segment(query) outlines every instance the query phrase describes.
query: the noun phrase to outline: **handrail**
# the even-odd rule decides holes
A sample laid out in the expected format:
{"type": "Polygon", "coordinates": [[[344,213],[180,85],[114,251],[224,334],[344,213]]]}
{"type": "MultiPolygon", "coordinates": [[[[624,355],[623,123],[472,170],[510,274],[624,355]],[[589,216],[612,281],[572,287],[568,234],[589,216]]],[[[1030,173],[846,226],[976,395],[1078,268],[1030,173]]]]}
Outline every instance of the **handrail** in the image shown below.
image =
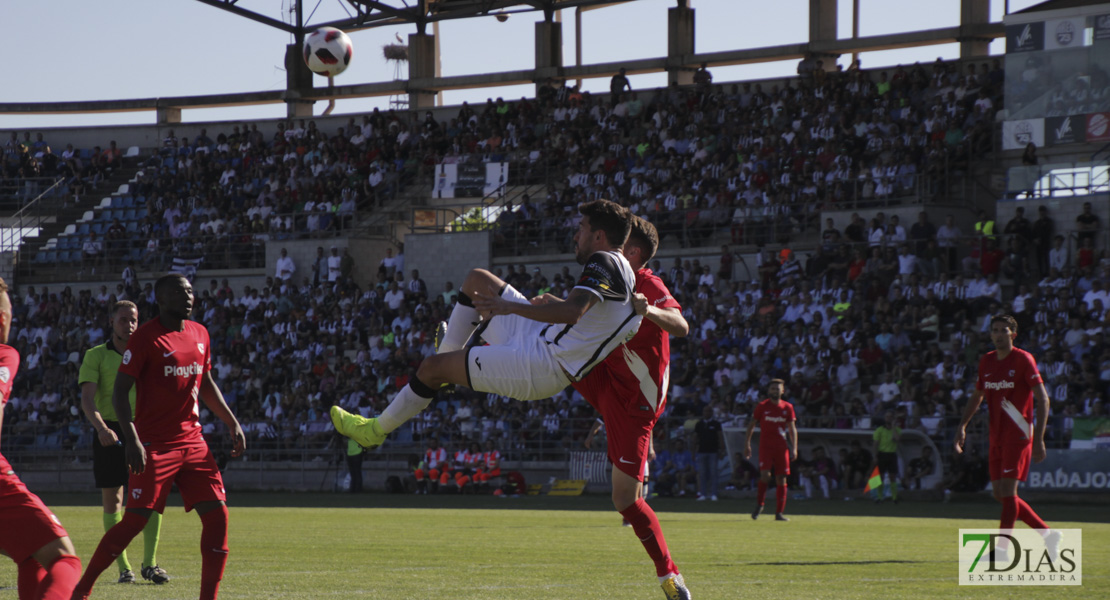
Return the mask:
{"type": "MultiPolygon", "coordinates": [[[[65,181],[65,177],[56,177],[52,185],[37,195],[34,199],[22,206],[17,212],[13,214],[11,218],[22,217],[23,213],[48,195],[54,188],[59,186],[65,181]]],[[[48,178],[40,178],[43,179],[50,179],[48,178]]]]}

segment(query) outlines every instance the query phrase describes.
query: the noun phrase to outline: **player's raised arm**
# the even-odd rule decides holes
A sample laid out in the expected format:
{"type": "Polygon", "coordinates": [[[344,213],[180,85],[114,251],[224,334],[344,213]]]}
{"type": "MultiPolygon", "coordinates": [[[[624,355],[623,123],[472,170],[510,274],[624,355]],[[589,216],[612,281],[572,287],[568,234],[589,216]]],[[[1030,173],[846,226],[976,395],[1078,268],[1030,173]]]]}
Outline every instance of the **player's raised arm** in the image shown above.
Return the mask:
{"type": "Polygon", "coordinates": [[[473,299],[474,308],[483,314],[496,315],[507,315],[514,314],[532,320],[546,323],[565,324],[576,324],[587,311],[600,300],[598,296],[582,288],[573,288],[565,301],[552,297],[542,304],[537,305],[509,301],[500,297],[496,290],[490,290],[486,293],[477,290],[473,299]]]}
{"type": "Polygon", "coordinates": [[[221,392],[211,376],[211,371],[206,371],[202,377],[200,396],[206,405],[227,427],[233,443],[232,456],[237,457],[243,454],[246,447],[244,430],[228,406],[221,392]]]}
{"type": "Polygon", "coordinates": [[[689,332],[689,325],[679,309],[672,307],[659,308],[651,304],[646,296],[640,293],[634,293],[632,301],[636,313],[653,322],[670,335],[677,337],[685,337],[689,332]]]}
{"type": "MultiPolygon", "coordinates": [[[[966,426],[977,412],[981,403],[983,398],[983,391],[976,388],[973,392],[968,402],[965,406],[964,413],[955,435],[954,442],[954,450],[958,453],[962,453],[966,435],[966,426]]],[[[1043,384],[1041,387],[1043,393],[1043,384]]]]}

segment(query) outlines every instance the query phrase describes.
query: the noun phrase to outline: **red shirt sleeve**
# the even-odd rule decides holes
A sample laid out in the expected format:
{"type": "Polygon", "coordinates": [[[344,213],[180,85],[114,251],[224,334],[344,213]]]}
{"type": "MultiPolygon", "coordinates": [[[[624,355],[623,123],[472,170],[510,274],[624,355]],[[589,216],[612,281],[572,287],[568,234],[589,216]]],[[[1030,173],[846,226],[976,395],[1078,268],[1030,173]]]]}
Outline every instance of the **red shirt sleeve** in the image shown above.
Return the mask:
{"type": "Polygon", "coordinates": [[[762,420],[764,416],[763,405],[762,403],[756,405],[756,407],[753,412],[753,418],[762,428],[762,420]]]}
{"type": "Polygon", "coordinates": [[[647,297],[649,303],[659,308],[676,308],[681,310],[681,306],[672,295],[661,279],[653,275],[641,279],[637,286],[637,291],[647,297]]]}
{"type": "Polygon", "coordinates": [[[211,371],[211,358],[210,337],[207,329],[203,326],[198,324],[198,330],[197,337],[203,340],[204,348],[203,356],[203,361],[205,372],[207,373],[211,371]]]}
{"type": "Polygon", "coordinates": [[[788,422],[792,422],[796,421],[795,411],[792,404],[786,404],[786,414],[788,422]]]}
{"type": "Polygon", "coordinates": [[[1040,374],[1033,356],[1029,353],[1025,352],[1022,357],[1023,369],[1023,377],[1027,385],[1031,388],[1043,382],[1040,374]]]}
{"type": "Polygon", "coordinates": [[[14,379],[18,371],[20,363],[20,355],[15,349],[9,346],[4,345],[0,347],[0,406],[6,405],[9,399],[14,379]]]}

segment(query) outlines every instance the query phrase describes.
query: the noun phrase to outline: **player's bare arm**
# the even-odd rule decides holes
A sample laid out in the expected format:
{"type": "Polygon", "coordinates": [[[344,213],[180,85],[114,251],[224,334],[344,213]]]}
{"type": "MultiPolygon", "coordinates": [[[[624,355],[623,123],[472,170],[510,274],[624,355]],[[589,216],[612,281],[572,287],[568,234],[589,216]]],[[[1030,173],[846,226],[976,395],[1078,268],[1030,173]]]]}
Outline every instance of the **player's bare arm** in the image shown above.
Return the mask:
{"type": "Polygon", "coordinates": [[[537,306],[546,304],[554,302],[561,302],[562,299],[549,293],[545,293],[541,295],[537,296],[530,299],[530,303],[537,306]]]}
{"type": "Polygon", "coordinates": [[[133,376],[120,372],[116,375],[112,398],[112,404],[124,436],[125,457],[129,470],[133,473],[140,474],[145,470],[146,460],[146,452],[142,445],[134,426],[129,399],[129,394],[136,380],[133,376]]]}
{"type": "Polygon", "coordinates": [[[89,381],[81,384],[81,408],[86,417],[97,433],[98,439],[101,445],[106,447],[116,445],[119,441],[117,435],[108,427],[101,414],[96,408],[95,397],[98,387],[98,383],[89,381]]]}
{"type": "Polygon", "coordinates": [[[639,293],[635,293],[632,300],[633,306],[637,314],[652,321],[667,333],[676,337],[685,337],[689,332],[689,324],[682,315],[680,310],[674,307],[658,308],[650,303],[645,295],[639,293]]]}
{"type": "Polygon", "coordinates": [[[474,307],[480,314],[493,316],[515,314],[535,321],[558,324],[576,324],[579,320],[600,298],[594,294],[583,289],[576,288],[572,290],[564,302],[553,298],[546,303],[539,305],[527,304],[505,300],[493,288],[484,293],[477,290],[473,299],[474,307]]]}
{"type": "Polygon", "coordinates": [[[798,435],[795,421],[789,421],[789,436],[791,460],[796,460],[798,455],[798,435]]]}
{"type": "Polygon", "coordinates": [[[1046,449],[1044,439],[1050,404],[1050,400],[1043,383],[1037,383],[1032,389],[1035,403],[1034,406],[1036,421],[1034,427],[1031,459],[1036,463],[1042,462],[1046,456],[1046,449]]]}
{"type": "MultiPolygon", "coordinates": [[[[972,394],[966,406],[960,423],[957,429],[954,441],[954,449],[956,453],[962,453],[966,435],[966,426],[977,412],[982,401],[983,397],[983,392],[977,389],[972,394]]],[[[1041,387],[1043,392],[1043,384],[1041,387]]]]}
{"type": "Polygon", "coordinates": [[[751,440],[753,435],[756,419],[754,417],[749,420],[746,431],[744,455],[746,459],[750,458],[752,454],[751,447],[751,440]]]}
{"type": "Polygon", "coordinates": [[[584,445],[587,449],[591,448],[594,439],[596,435],[600,430],[603,424],[601,420],[597,420],[593,426],[588,433],[584,441],[584,445]]]}
{"type": "Polygon", "coordinates": [[[242,455],[246,447],[244,430],[228,406],[221,392],[211,376],[210,372],[205,372],[202,377],[200,397],[211,412],[226,425],[233,443],[232,456],[237,457],[242,455]]]}

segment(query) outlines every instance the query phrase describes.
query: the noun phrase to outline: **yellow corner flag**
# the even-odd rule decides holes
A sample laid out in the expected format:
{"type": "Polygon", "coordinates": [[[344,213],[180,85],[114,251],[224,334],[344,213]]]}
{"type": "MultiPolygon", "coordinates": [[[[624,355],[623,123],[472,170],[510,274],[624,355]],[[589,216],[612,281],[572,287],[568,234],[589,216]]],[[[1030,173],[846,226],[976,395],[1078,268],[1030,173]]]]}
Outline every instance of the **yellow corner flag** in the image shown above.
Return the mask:
{"type": "Polygon", "coordinates": [[[882,485],[882,480],[879,469],[877,465],[872,472],[863,491],[865,495],[873,489],[879,489],[882,485]]]}

